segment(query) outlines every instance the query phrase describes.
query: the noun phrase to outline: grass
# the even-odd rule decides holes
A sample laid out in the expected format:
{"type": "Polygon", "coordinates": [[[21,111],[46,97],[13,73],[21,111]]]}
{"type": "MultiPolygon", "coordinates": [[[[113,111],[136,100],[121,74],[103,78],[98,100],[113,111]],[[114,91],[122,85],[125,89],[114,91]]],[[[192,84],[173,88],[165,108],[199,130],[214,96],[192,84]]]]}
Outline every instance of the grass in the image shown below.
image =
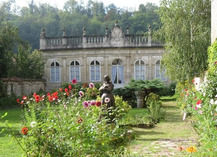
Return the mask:
{"type": "Polygon", "coordinates": [[[15,108],[11,109],[5,109],[0,111],[0,118],[7,112],[7,116],[0,120],[0,133],[2,129],[4,130],[0,135],[0,156],[3,157],[18,157],[22,156],[22,151],[18,144],[15,141],[11,135],[13,133],[19,133],[22,127],[21,122],[21,116],[22,112],[20,108],[15,108]],[[9,125],[11,126],[9,130],[5,123],[6,119],[7,120],[9,125]]]}
{"type": "Polygon", "coordinates": [[[135,125],[138,124],[148,124],[150,121],[148,117],[146,116],[150,115],[148,113],[148,109],[146,108],[134,108],[128,112],[120,121],[120,124],[128,125],[129,124],[135,125]]]}

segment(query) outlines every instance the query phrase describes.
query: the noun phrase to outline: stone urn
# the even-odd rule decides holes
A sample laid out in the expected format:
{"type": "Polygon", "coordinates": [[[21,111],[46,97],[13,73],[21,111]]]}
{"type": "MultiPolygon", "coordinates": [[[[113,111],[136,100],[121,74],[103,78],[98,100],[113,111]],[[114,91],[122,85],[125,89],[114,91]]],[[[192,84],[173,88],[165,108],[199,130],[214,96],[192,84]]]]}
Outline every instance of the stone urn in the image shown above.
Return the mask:
{"type": "Polygon", "coordinates": [[[137,108],[143,108],[144,106],[144,100],[145,92],[143,91],[135,91],[135,93],[137,100],[137,108]]]}

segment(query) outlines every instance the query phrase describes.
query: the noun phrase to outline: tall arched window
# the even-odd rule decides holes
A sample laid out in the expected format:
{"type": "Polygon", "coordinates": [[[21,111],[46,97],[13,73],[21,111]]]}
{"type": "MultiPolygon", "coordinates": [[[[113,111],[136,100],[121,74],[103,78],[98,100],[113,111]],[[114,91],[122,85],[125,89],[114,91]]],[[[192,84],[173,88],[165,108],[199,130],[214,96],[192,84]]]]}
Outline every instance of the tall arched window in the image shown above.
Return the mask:
{"type": "Polygon", "coordinates": [[[145,80],[146,67],[145,62],[141,60],[137,60],[135,63],[134,70],[134,76],[135,80],[145,80]]]}
{"type": "Polygon", "coordinates": [[[115,59],[112,63],[112,82],[115,84],[123,84],[124,82],[124,70],[123,61],[119,59],[115,59]]]}
{"type": "Polygon", "coordinates": [[[51,73],[50,77],[51,75],[50,81],[54,83],[56,82],[60,82],[60,66],[58,62],[52,62],[51,65],[51,73]]]}
{"type": "Polygon", "coordinates": [[[100,63],[97,61],[95,60],[91,62],[90,65],[90,81],[94,82],[98,82],[101,81],[101,76],[100,63]]]}
{"type": "Polygon", "coordinates": [[[155,74],[156,74],[156,78],[161,79],[159,80],[165,81],[166,80],[165,75],[165,69],[161,69],[160,61],[159,59],[156,63],[155,74]]]}
{"type": "Polygon", "coordinates": [[[74,79],[78,80],[76,81],[81,81],[80,74],[80,65],[78,61],[72,61],[70,65],[70,81],[74,79]]]}

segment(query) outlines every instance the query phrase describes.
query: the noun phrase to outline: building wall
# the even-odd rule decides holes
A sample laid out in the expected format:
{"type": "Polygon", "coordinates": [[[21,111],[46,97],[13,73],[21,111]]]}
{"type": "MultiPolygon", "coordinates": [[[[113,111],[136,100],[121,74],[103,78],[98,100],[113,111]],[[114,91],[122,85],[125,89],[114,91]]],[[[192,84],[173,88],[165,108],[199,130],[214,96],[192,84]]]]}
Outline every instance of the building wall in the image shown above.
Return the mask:
{"type": "Polygon", "coordinates": [[[211,13],[211,41],[213,44],[214,41],[217,37],[217,0],[212,0],[211,13]]]}
{"type": "Polygon", "coordinates": [[[60,87],[62,83],[67,82],[71,82],[70,75],[70,63],[73,61],[78,61],[80,65],[81,77],[81,82],[92,82],[90,79],[90,65],[91,61],[97,60],[100,64],[101,74],[99,82],[103,82],[104,75],[109,75],[112,79],[112,62],[116,59],[122,60],[123,66],[119,67],[121,72],[124,68],[124,80],[119,81],[119,79],[116,79],[122,84],[115,84],[115,88],[121,87],[127,84],[130,80],[134,78],[134,65],[137,60],[141,60],[145,63],[146,67],[145,75],[147,80],[154,79],[156,74],[155,75],[156,62],[161,59],[164,52],[164,49],[160,42],[152,41],[151,34],[151,29],[149,27],[148,36],[144,36],[144,34],[138,35],[129,34],[129,30],[126,30],[126,35],[117,22],[111,31],[111,32],[106,29],[105,35],[95,36],[87,36],[85,33],[85,29],[83,29],[83,36],[78,37],[70,36],[66,36],[66,32],[64,29],[62,37],[47,37],[44,28],[40,35],[40,49],[42,53],[45,60],[45,68],[44,79],[46,79],[46,90],[48,91],[60,87]],[[60,67],[61,75],[61,81],[53,83],[51,81],[51,64],[54,62],[58,62],[60,67]]]}
{"type": "Polygon", "coordinates": [[[161,60],[164,50],[162,47],[145,47],[143,48],[117,48],[95,49],[88,49],[66,50],[57,50],[43,51],[43,55],[46,61],[44,79],[46,79],[47,84],[46,89],[48,91],[55,88],[59,88],[62,83],[67,82],[71,82],[70,77],[70,63],[73,61],[78,61],[80,64],[81,70],[81,82],[90,82],[90,65],[91,61],[96,60],[100,62],[101,68],[101,82],[103,82],[103,75],[110,75],[111,78],[112,62],[116,59],[120,59],[123,61],[124,69],[124,85],[128,83],[134,76],[134,65],[137,60],[141,59],[145,62],[146,66],[146,80],[155,79],[155,67],[157,60],[161,60]],[[50,78],[51,73],[50,71],[51,63],[56,61],[60,64],[61,74],[61,83],[51,83],[50,78]]]}

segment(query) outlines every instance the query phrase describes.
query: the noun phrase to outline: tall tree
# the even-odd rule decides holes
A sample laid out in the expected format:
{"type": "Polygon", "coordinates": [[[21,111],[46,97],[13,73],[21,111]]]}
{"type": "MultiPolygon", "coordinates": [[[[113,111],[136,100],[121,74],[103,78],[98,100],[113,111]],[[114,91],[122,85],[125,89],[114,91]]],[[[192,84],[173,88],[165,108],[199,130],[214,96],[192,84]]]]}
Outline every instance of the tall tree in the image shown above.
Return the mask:
{"type": "Polygon", "coordinates": [[[10,5],[11,4],[5,3],[5,4],[1,6],[0,11],[0,78],[4,77],[8,77],[10,74],[10,70],[13,64],[12,55],[13,57],[13,51],[15,48],[20,39],[19,40],[18,30],[17,28],[13,26],[8,22],[6,18],[8,13],[8,10],[7,10],[10,5]]]}
{"type": "Polygon", "coordinates": [[[211,9],[210,0],[162,0],[159,12],[162,24],[161,32],[164,36],[166,44],[166,51],[164,55],[162,60],[163,66],[167,69],[166,73],[167,73],[171,80],[182,82],[202,73],[206,70],[207,66],[207,48],[210,43],[210,23],[211,9]]]}

